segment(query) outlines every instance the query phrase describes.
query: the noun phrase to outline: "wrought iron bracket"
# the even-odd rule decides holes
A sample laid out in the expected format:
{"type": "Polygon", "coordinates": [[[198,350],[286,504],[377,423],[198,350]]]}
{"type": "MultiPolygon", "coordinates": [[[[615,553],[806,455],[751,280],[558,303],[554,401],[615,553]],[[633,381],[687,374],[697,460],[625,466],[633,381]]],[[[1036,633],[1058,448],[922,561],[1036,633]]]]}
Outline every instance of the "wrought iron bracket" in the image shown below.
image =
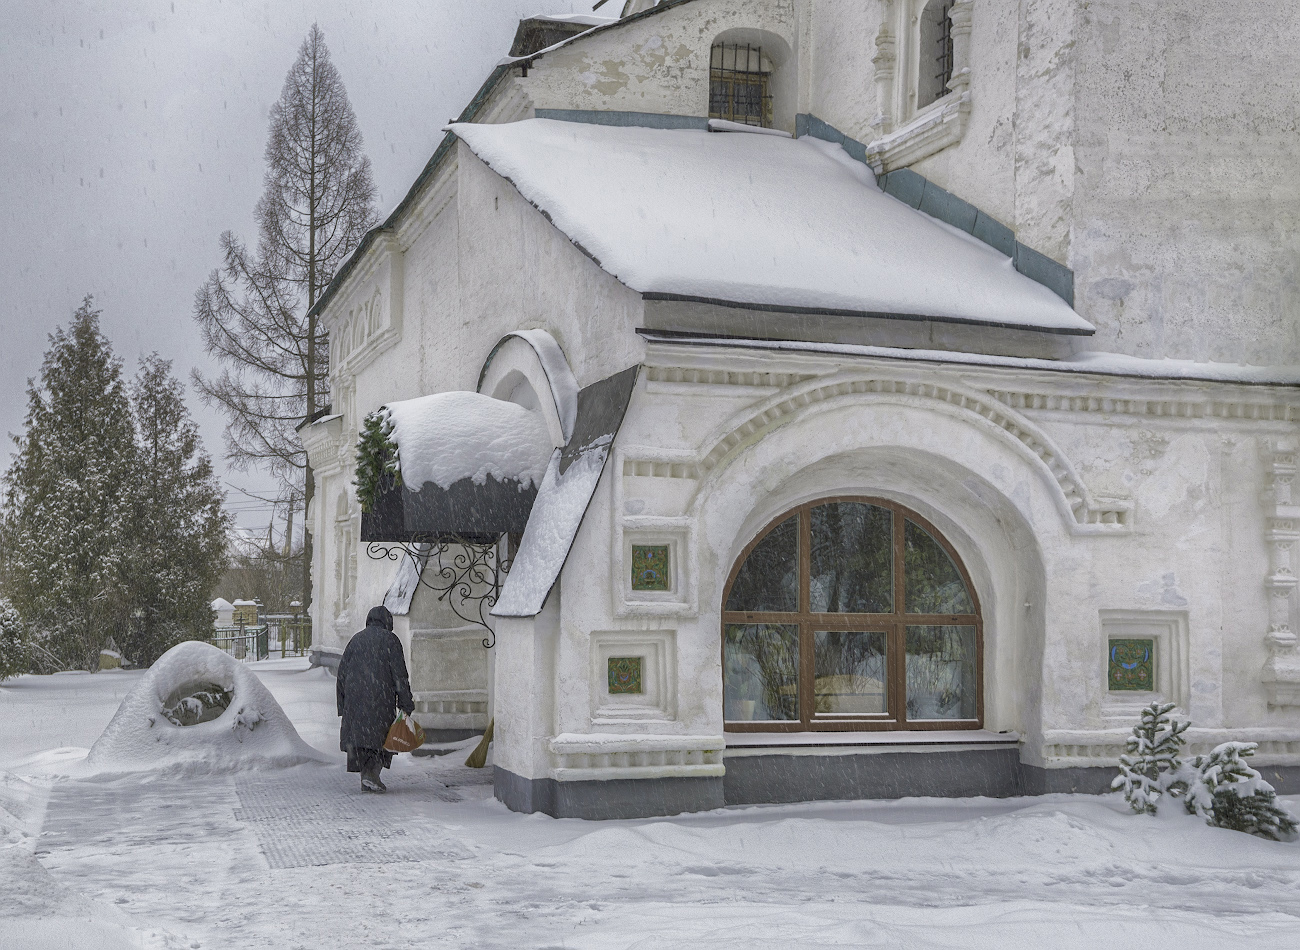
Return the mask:
{"type": "Polygon", "coordinates": [[[403,557],[411,557],[419,584],[435,593],[439,601],[445,601],[453,613],[467,623],[481,626],[489,632],[482,642],[483,648],[490,649],[495,645],[495,633],[487,619],[500,594],[502,583],[511,566],[511,549],[504,541],[444,534],[424,540],[402,541],[372,541],[367,544],[367,556],[372,559],[398,561],[403,557]]]}

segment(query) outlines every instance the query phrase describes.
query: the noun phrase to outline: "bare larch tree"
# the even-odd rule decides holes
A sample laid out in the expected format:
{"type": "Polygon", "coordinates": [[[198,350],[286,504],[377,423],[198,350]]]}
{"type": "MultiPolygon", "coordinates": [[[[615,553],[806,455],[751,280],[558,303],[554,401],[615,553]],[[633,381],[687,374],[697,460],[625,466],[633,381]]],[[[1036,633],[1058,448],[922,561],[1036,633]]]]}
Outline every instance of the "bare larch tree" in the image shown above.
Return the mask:
{"type": "MultiPolygon", "coordinates": [[[[372,172],[343,82],[331,61],[321,29],[313,24],[285,81],[281,96],[271,109],[263,193],[254,210],[260,238],[254,254],[228,230],[220,238],[223,262],[197,292],[194,312],[207,348],[224,366],[216,378],[194,372],[193,383],[209,404],[219,406],[227,416],[227,457],[236,467],[265,466],[282,481],[291,500],[301,492],[305,509],[314,495],[314,477],[296,429],[324,409],[328,399],[328,343],[311,306],[376,220],[372,172]]],[[[311,538],[306,534],[303,557],[304,606],[310,603],[311,538]]]]}

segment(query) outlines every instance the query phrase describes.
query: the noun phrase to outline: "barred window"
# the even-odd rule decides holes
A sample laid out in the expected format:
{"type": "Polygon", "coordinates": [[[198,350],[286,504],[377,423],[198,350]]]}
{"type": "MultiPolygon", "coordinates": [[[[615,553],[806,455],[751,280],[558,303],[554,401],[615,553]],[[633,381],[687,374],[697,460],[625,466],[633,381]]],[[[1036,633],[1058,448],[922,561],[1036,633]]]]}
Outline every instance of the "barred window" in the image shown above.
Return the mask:
{"type": "Polygon", "coordinates": [[[947,86],[953,75],[954,52],[952,26],[950,15],[954,0],[931,0],[924,8],[920,23],[917,80],[917,109],[924,108],[946,95],[949,90],[947,86]]]}
{"type": "Polygon", "coordinates": [[[723,119],[754,126],[770,127],[772,122],[772,102],[770,88],[771,71],[763,56],[761,46],[717,44],[711,48],[709,117],[723,119]]]}

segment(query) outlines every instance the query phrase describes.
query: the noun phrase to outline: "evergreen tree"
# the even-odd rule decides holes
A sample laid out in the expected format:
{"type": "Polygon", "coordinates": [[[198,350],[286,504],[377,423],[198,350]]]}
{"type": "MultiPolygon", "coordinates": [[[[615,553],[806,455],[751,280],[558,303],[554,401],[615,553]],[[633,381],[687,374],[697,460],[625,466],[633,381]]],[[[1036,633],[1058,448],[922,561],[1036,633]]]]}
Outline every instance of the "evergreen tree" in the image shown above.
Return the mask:
{"type": "Polygon", "coordinates": [[[125,656],[139,666],[148,666],[175,643],[207,636],[211,629],[210,596],[226,563],[226,538],[230,519],[222,510],[224,497],[183,399],[183,386],[171,373],[171,364],[154,353],[142,359],[130,391],[138,449],[130,496],[130,540],[125,576],[129,614],[118,642],[125,656]]]}
{"type": "Polygon", "coordinates": [[[121,366],[99,328],[99,314],[88,295],[68,326],[52,333],[38,382],[28,381],[28,407],[23,434],[15,438],[17,452],[5,479],[6,585],[14,605],[34,634],[35,641],[67,668],[97,669],[99,651],[115,633],[125,612],[121,586],[123,540],[127,533],[129,486],[136,455],[131,414],[121,376],[121,366]]]}
{"type": "Polygon", "coordinates": [[[1277,801],[1275,790],[1256,770],[1243,760],[1253,755],[1257,743],[1231,741],[1217,746],[1209,754],[1195,757],[1185,771],[1188,788],[1184,802],[1188,812],[1202,817],[1209,825],[1241,831],[1276,840],[1292,840],[1297,836],[1298,821],[1285,806],[1277,801]]]}
{"type": "Polygon", "coordinates": [[[1178,753],[1185,741],[1182,735],[1191,724],[1187,721],[1173,720],[1168,714],[1175,708],[1175,704],[1154,702],[1142,710],[1140,722],[1134,727],[1126,743],[1125,753],[1120,756],[1120,773],[1112,782],[1112,789],[1122,789],[1129,806],[1138,814],[1156,814],[1158,800],[1167,789],[1169,780],[1179,775],[1182,764],[1178,753]]]}
{"type": "MultiPolygon", "coordinates": [[[[372,171],[350,102],[318,26],[313,24],[285,81],[279,101],[272,106],[263,194],[255,209],[260,238],[255,254],[228,231],[220,237],[223,262],[196,294],[194,315],[203,333],[206,349],[225,365],[219,378],[194,377],[195,385],[208,402],[227,414],[227,456],[236,464],[265,466],[284,481],[289,498],[301,497],[309,507],[314,493],[314,479],[296,430],[300,423],[315,416],[327,403],[328,342],[312,305],[376,220],[372,171]]],[[[310,537],[306,535],[303,557],[303,604],[310,603],[310,537]]]]}
{"type": "Polygon", "coordinates": [[[28,671],[31,663],[31,650],[26,629],[22,623],[16,610],[8,600],[0,596],[0,681],[28,671]]]}

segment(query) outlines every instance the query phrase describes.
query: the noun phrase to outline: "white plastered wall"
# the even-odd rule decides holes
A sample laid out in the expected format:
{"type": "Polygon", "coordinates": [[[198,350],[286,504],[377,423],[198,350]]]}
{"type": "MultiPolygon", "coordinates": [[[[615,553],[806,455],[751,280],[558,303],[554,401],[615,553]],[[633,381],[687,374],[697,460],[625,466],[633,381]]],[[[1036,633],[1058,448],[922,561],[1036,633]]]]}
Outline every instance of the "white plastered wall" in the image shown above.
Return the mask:
{"type": "Polygon", "coordinates": [[[750,0],[700,0],[575,41],[536,60],[525,77],[516,80],[536,108],[621,111],[693,116],[708,116],[710,51],[714,41],[760,44],[773,61],[774,126],[793,132],[798,103],[799,50],[798,33],[802,2],[755,3],[750,0]]]}
{"type": "Polygon", "coordinates": [[[1117,615],[1170,624],[1185,632],[1182,710],[1196,721],[1201,745],[1254,731],[1269,762],[1291,762],[1300,727],[1296,710],[1268,708],[1261,680],[1267,626],[1265,521],[1258,500],[1263,477],[1258,447],[1288,425],[1260,419],[1170,419],[1178,411],[1157,397],[1270,400],[1278,395],[1200,384],[1067,379],[1055,374],[880,364],[855,366],[807,356],[692,354],[652,346],[617,445],[561,578],[564,600],[554,635],[553,677],[533,691],[554,695],[553,714],[536,719],[552,732],[530,736],[529,778],[570,765],[570,757],[545,754],[547,736],[578,733],[667,738],[716,737],[722,732],[719,610],[723,584],[740,551],[772,518],[807,500],[841,494],[883,495],[918,511],[944,533],[971,572],[985,620],[985,728],[1021,732],[1026,763],[1059,767],[1109,763],[1130,725],[1115,720],[1105,687],[1103,618],[1117,615]],[[602,717],[593,641],[610,637],[672,644],[675,681],[668,709],[618,721],[602,717]],[[634,596],[625,582],[627,547],[633,541],[672,544],[678,573],[673,590],[657,599],[634,596]],[[1039,394],[1097,392],[1133,398],[1128,409],[1100,398],[989,417],[1009,390],[1039,394]],[[1124,512],[1122,523],[1072,511],[1066,489],[1086,492],[1091,508],[1124,512]],[[1044,446],[1068,464],[1074,482],[1060,482],[1043,456],[1044,446]],[[734,429],[744,435],[720,457],[710,451],[734,429]],[[874,379],[879,391],[843,390],[874,379]],[[1145,406],[1158,418],[1125,418],[1145,406]],[[939,392],[969,394],[963,403],[939,392]]]}

